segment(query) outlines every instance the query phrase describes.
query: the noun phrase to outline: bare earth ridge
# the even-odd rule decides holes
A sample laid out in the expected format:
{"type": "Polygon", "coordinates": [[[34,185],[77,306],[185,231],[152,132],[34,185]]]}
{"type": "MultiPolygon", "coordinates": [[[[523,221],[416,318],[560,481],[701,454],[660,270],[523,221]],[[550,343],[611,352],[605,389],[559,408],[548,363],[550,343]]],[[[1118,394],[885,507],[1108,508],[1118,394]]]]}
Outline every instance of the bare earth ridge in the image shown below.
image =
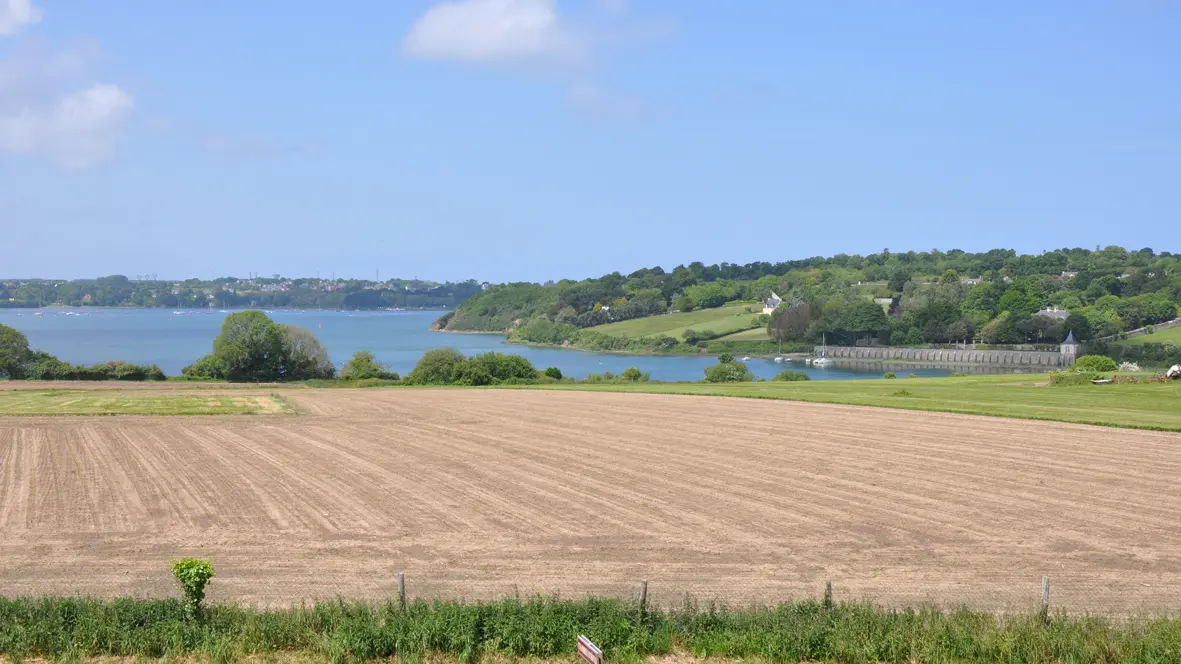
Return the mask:
{"type": "Polygon", "coordinates": [[[211,557],[218,571],[209,598],[272,605],[322,598],[389,598],[396,593],[396,573],[405,570],[411,596],[477,599],[536,594],[630,596],[640,579],[649,579],[653,601],[674,604],[686,597],[740,604],[817,596],[830,578],[839,599],[869,598],[894,605],[933,601],[999,610],[1027,609],[1039,600],[1042,574],[1051,576],[1054,606],[1106,612],[1176,611],[1181,602],[1181,488],[1181,434],[833,405],[684,396],[496,390],[332,389],[285,392],[297,416],[0,418],[0,596],[53,594],[172,596],[167,561],[182,554],[211,557]]]}

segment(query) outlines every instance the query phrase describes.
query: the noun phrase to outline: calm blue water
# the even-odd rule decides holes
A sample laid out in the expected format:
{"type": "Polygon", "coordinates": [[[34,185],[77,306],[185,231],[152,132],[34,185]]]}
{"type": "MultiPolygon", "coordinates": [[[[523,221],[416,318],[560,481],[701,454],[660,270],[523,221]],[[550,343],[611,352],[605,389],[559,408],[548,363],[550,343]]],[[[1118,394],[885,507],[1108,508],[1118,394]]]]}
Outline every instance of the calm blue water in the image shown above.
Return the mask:
{"type": "MultiPolygon", "coordinates": [[[[610,371],[617,374],[633,366],[650,373],[653,380],[690,381],[703,379],[704,368],[717,362],[713,357],[663,356],[633,356],[509,345],[498,335],[477,335],[431,332],[428,327],[441,313],[432,311],[383,312],[275,311],[270,316],[279,323],[295,323],[315,332],[337,366],[344,364],[356,350],[369,350],[398,373],[407,374],[426,350],[450,346],[470,355],[490,351],[523,355],[539,368],[556,366],[567,376],[582,378],[589,374],[610,371]]],[[[26,333],[32,347],[74,363],[92,364],[112,360],[158,365],[169,375],[178,375],[182,368],[208,352],[226,314],[217,312],[174,315],[171,311],[159,309],[43,309],[38,317],[33,310],[0,309],[0,323],[26,333]]],[[[820,369],[797,363],[789,366],[819,379],[843,379],[877,377],[887,370],[926,376],[948,376],[952,371],[944,367],[887,366],[879,363],[840,362],[837,366],[820,369]]],[[[786,367],[767,360],[751,360],[748,364],[757,377],[770,378],[786,367]]]]}

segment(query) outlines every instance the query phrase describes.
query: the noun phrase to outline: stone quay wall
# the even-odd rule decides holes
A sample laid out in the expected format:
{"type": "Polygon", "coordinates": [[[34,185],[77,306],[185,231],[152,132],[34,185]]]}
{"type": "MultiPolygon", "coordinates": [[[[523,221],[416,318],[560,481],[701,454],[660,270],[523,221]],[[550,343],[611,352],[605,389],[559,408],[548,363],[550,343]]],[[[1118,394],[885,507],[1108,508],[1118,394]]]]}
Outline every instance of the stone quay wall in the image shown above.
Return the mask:
{"type": "MultiPolygon", "coordinates": [[[[989,365],[1019,367],[1058,367],[1071,365],[1076,357],[1054,352],[1032,351],[966,350],[882,347],[827,347],[825,356],[835,359],[872,359],[959,364],[989,365]]],[[[814,351],[817,356],[821,353],[821,347],[815,347],[814,351]]]]}

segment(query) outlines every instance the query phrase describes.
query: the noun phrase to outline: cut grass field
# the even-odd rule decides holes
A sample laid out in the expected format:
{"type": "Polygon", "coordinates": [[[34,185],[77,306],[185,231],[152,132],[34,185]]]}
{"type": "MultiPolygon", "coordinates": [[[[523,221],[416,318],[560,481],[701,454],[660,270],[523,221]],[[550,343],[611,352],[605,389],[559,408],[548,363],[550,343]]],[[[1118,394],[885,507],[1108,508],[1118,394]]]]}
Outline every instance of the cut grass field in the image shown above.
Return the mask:
{"type": "Polygon", "coordinates": [[[665,335],[679,339],[687,329],[692,329],[701,332],[713,332],[720,335],[751,328],[751,319],[758,314],[748,310],[758,305],[740,304],[710,309],[660,315],[591,327],[589,331],[627,338],[634,338],[661,335],[665,335]]]}
{"type": "Polygon", "coordinates": [[[1165,343],[1170,342],[1181,347],[1181,327],[1174,327],[1172,328],[1156,332],[1151,334],[1119,341],[1112,345],[1138,345],[1156,343],[1165,343]]]}
{"type": "Polygon", "coordinates": [[[291,413],[291,409],[283,399],[275,395],[230,393],[218,394],[177,393],[173,391],[94,389],[73,389],[69,390],[16,390],[0,392],[0,416],[117,415],[238,415],[291,413]]]}
{"type": "Polygon", "coordinates": [[[1181,382],[1062,387],[1050,386],[1048,374],[994,375],[940,378],[811,381],[791,383],[767,382],[731,384],[689,383],[561,384],[541,386],[545,389],[562,389],[742,397],[870,406],[1066,422],[1117,427],[1172,431],[1181,431],[1181,382]]]}

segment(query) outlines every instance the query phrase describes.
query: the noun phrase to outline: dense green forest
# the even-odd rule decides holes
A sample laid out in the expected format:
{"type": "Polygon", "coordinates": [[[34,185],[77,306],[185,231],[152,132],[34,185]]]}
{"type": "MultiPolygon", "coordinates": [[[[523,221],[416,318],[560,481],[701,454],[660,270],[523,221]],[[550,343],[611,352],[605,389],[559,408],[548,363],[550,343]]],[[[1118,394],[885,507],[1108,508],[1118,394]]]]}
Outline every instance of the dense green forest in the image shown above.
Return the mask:
{"type": "MultiPolygon", "coordinates": [[[[826,338],[829,344],[880,343],[907,345],[977,342],[989,344],[1059,343],[1071,329],[1079,340],[1097,339],[1176,318],[1181,300],[1181,256],[1149,249],[1131,250],[1113,246],[1102,249],[1063,249],[1036,255],[1020,255],[1004,248],[976,254],[957,250],[820,257],[790,262],[678,266],[670,272],[657,267],[578,281],[505,284],[478,293],[436,324],[450,331],[510,331],[512,337],[525,342],[580,345],[582,339],[601,341],[592,326],[669,312],[718,307],[733,301],[765,301],[776,293],[782,300],[766,322],[767,338],[788,343],[814,343],[826,338]]],[[[699,339],[652,338],[640,341],[655,350],[681,348],[699,339]]]]}
{"type": "Polygon", "coordinates": [[[0,306],[12,307],[68,306],[199,308],[302,308],[349,309],[414,308],[453,308],[481,290],[481,284],[475,281],[438,283],[429,281],[393,279],[381,282],[354,279],[284,278],[280,276],[242,279],[233,277],[205,280],[168,281],[149,279],[131,279],[119,274],[90,280],[0,279],[0,306]]]}

